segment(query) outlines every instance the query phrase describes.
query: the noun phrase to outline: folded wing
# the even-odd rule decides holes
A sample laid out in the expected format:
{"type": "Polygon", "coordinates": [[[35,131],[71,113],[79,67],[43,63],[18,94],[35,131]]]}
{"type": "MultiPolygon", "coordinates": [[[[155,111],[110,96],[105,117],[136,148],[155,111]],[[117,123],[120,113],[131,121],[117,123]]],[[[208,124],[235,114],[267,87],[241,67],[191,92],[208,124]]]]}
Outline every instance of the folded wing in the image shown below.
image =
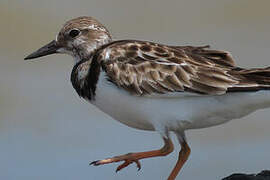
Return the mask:
{"type": "MultiPolygon", "coordinates": [[[[226,93],[231,88],[242,86],[242,76],[238,75],[236,76],[232,73],[233,69],[237,69],[232,58],[228,52],[213,50],[209,50],[207,46],[200,47],[182,46],[169,46],[148,42],[140,41],[127,40],[123,41],[116,41],[106,46],[99,52],[98,61],[102,64],[102,68],[106,71],[109,80],[117,86],[126,90],[133,94],[140,95],[151,94],[155,93],[164,94],[174,92],[184,92],[184,91],[202,94],[218,95],[226,93]]],[[[255,82],[249,82],[244,85],[252,88],[258,84],[255,82]]]]}

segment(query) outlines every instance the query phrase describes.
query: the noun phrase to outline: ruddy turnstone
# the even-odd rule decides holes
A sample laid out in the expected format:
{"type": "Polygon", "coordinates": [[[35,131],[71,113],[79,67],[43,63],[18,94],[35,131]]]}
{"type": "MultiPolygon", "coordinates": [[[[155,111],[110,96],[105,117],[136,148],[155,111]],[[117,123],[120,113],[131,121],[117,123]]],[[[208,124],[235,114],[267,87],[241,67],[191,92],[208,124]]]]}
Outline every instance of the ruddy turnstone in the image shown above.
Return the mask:
{"type": "Polygon", "coordinates": [[[147,41],[127,40],[113,41],[109,32],[104,26],[92,17],[79,17],[66,22],[54,40],[25,58],[32,59],[51,54],[58,53],[73,55],[75,62],[71,75],[71,83],[79,95],[116,120],[131,127],[144,130],[156,131],[163,137],[164,145],[161,149],[144,152],[126,154],[92,162],[94,166],[123,161],[123,163],[117,167],[116,172],[135,162],[138,168],[141,168],[139,160],[158,156],[165,156],[172,152],[174,148],[168,132],[175,133],[181,146],[177,162],[167,180],[174,180],[191,153],[185,137],[185,130],[203,128],[218,125],[247,115],[259,109],[270,107],[270,68],[257,68],[247,69],[237,67],[230,53],[224,51],[212,50],[207,46],[196,47],[190,46],[170,46],[147,41]]]}

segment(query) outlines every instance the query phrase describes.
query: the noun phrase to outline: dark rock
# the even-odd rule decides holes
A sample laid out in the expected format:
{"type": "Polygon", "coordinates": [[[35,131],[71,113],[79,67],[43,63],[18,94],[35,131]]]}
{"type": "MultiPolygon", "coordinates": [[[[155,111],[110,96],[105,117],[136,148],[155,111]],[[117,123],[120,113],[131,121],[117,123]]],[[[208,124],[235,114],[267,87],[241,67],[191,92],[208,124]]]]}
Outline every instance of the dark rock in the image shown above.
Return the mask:
{"type": "Polygon", "coordinates": [[[229,176],[222,179],[223,180],[270,180],[270,170],[265,170],[257,174],[238,174],[240,173],[233,174],[229,176]]]}

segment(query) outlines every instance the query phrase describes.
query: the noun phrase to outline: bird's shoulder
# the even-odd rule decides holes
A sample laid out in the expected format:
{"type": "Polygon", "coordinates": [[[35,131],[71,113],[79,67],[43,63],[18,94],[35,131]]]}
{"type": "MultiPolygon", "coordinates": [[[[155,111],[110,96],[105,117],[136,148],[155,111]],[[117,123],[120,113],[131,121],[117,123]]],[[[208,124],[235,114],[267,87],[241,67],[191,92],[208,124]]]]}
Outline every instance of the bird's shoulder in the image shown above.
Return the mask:
{"type": "Polygon", "coordinates": [[[226,72],[236,66],[229,52],[224,51],[212,50],[207,46],[170,46],[147,41],[125,40],[112,42],[101,48],[97,54],[97,59],[101,64],[109,79],[111,81],[116,85],[127,90],[133,94],[139,95],[152,94],[154,93],[165,94],[173,92],[186,91],[205,94],[221,94],[226,92],[227,88],[238,82],[226,72]]]}

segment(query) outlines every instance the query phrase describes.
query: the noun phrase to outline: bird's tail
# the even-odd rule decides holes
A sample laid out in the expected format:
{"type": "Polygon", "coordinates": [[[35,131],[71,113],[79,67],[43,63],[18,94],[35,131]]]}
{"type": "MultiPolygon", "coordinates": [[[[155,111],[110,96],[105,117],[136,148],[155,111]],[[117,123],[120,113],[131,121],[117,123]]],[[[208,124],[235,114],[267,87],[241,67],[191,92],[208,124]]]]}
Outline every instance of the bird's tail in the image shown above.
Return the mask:
{"type": "Polygon", "coordinates": [[[234,69],[229,73],[238,79],[240,79],[239,84],[229,89],[229,91],[249,91],[266,90],[270,90],[270,67],[265,67],[267,68],[256,68],[248,69],[236,68],[234,69]]]}

